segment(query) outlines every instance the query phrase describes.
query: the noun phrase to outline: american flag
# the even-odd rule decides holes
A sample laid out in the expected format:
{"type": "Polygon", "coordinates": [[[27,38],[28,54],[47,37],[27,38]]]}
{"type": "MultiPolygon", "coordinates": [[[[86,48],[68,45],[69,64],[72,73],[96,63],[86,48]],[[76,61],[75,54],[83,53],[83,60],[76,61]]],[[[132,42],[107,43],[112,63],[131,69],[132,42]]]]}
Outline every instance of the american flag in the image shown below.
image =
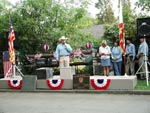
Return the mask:
{"type": "Polygon", "coordinates": [[[5,78],[7,73],[7,77],[13,76],[12,75],[12,71],[13,67],[12,69],[12,64],[9,60],[9,53],[10,52],[7,51],[3,52],[3,66],[4,72],[4,76],[5,78]]]}
{"type": "Polygon", "coordinates": [[[122,4],[121,0],[120,1],[120,8],[119,21],[119,37],[120,47],[124,55],[126,53],[125,44],[125,40],[124,36],[125,36],[124,30],[124,26],[122,12],[122,4]]]}
{"type": "Polygon", "coordinates": [[[8,39],[8,43],[9,49],[8,47],[9,55],[9,61],[13,64],[15,64],[15,54],[13,42],[15,40],[15,36],[14,31],[12,24],[12,18],[10,14],[9,26],[10,24],[9,33],[8,39]]]}
{"type": "Polygon", "coordinates": [[[3,59],[4,63],[3,61],[4,73],[4,77],[8,77],[12,76],[13,72],[13,66],[15,63],[15,54],[13,42],[15,40],[15,36],[14,31],[12,24],[12,18],[10,14],[9,23],[9,27],[10,25],[9,29],[8,44],[8,51],[5,51],[3,54],[3,59]]]}

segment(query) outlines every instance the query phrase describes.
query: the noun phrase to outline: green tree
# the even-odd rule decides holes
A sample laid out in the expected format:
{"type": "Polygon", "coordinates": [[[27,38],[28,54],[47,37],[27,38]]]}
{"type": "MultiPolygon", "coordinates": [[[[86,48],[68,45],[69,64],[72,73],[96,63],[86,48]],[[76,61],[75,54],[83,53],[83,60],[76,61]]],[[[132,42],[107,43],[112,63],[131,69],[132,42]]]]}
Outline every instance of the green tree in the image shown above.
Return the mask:
{"type": "MultiPolygon", "coordinates": [[[[58,42],[58,39],[63,35],[64,35],[69,38],[69,42],[73,48],[74,49],[78,48],[82,46],[85,47],[86,42],[89,41],[96,44],[99,43],[99,39],[94,39],[92,35],[90,34],[86,34],[82,33],[80,29],[85,27],[88,26],[92,25],[95,20],[91,19],[86,9],[88,4],[89,4],[88,0],[83,0],[81,3],[81,7],[71,7],[74,6],[72,0],[66,0],[68,8],[64,4],[60,4],[58,1],[54,0],[23,0],[22,2],[15,5],[10,4],[7,0],[0,0],[0,29],[1,27],[0,34],[1,38],[0,40],[1,52],[8,50],[8,42],[7,38],[6,33],[8,33],[9,27],[9,16],[11,13],[12,17],[13,25],[14,29],[16,32],[16,39],[17,40],[13,41],[18,43],[17,47],[14,48],[19,51],[21,56],[20,60],[24,63],[24,55],[27,54],[34,54],[39,51],[43,53],[44,53],[44,49],[43,48],[44,44],[48,44],[50,46],[50,50],[47,52],[50,53],[54,52],[58,42]]],[[[2,71],[2,64],[1,62],[0,68],[2,71]]]]}
{"type": "MultiPolygon", "coordinates": [[[[44,51],[42,46],[46,43],[50,45],[50,49],[49,52],[54,52],[56,46],[58,42],[58,39],[63,35],[67,36],[70,40],[70,42],[73,48],[77,48],[83,44],[84,46],[86,42],[93,39],[92,35],[88,34],[84,34],[80,32],[80,29],[86,26],[89,26],[93,24],[93,19],[90,18],[89,15],[86,10],[87,3],[86,0],[83,1],[82,7],[66,7],[63,5],[53,0],[48,0],[50,1],[44,0],[25,0],[22,2],[17,4],[17,5],[10,7],[7,13],[5,11],[3,14],[0,18],[1,23],[0,24],[2,30],[0,32],[3,34],[0,36],[6,36],[6,32],[8,31],[9,26],[8,21],[9,23],[9,11],[10,9],[13,19],[13,23],[14,29],[18,34],[18,38],[15,39],[18,41],[19,47],[15,49],[20,51],[23,55],[29,53],[27,54],[32,54],[37,52],[38,51],[44,51]],[[82,42],[79,41],[82,40],[82,42]],[[76,41],[76,43],[73,42],[76,41]]],[[[65,0],[71,4],[71,0],[65,0]]],[[[3,6],[2,2],[1,4],[0,2],[0,6],[3,6]]]]}
{"type": "Polygon", "coordinates": [[[130,0],[125,0],[123,4],[123,20],[125,24],[125,36],[128,37],[134,37],[135,39],[136,31],[136,16],[132,13],[133,11],[131,9],[131,4],[130,0]]]}
{"type": "MultiPolygon", "coordinates": [[[[137,16],[133,15],[131,8],[130,0],[125,0],[122,5],[123,5],[123,21],[125,25],[125,37],[131,37],[135,38],[136,34],[136,17],[137,16]]],[[[103,38],[107,39],[112,45],[112,41],[113,41],[118,38],[120,37],[118,37],[119,35],[119,26],[118,28],[119,23],[119,19],[118,17],[118,21],[113,24],[106,24],[105,27],[105,32],[103,38]]]]}
{"type": "Polygon", "coordinates": [[[148,12],[150,11],[150,1],[148,0],[138,0],[138,2],[136,2],[136,6],[141,8],[141,10],[143,10],[144,12],[144,10],[148,12]]]}
{"type": "MultiPolygon", "coordinates": [[[[37,0],[31,1],[33,0],[25,0],[27,1],[23,1],[23,3],[14,14],[16,18],[15,19],[14,21],[16,22],[15,26],[17,30],[21,35],[21,39],[19,40],[22,48],[24,48],[26,54],[27,53],[33,53],[37,51],[42,51],[44,43],[48,43],[52,49],[49,51],[53,52],[54,51],[57,44],[58,38],[63,35],[68,36],[71,40],[75,40],[73,38],[79,39],[78,38],[78,33],[80,37],[78,26],[78,22],[80,22],[85,16],[87,12],[84,8],[70,8],[62,6],[62,5],[52,1],[42,0],[44,1],[37,0]],[[22,44],[24,43],[28,43],[26,45],[22,44]],[[21,29],[24,28],[26,29],[21,29]]],[[[72,42],[73,47],[79,46],[77,45],[73,43],[72,42]]]]}
{"type": "Polygon", "coordinates": [[[113,23],[115,20],[114,13],[113,13],[111,0],[98,0],[98,2],[94,5],[100,10],[99,13],[98,12],[97,17],[99,21],[99,23],[113,23]]]}

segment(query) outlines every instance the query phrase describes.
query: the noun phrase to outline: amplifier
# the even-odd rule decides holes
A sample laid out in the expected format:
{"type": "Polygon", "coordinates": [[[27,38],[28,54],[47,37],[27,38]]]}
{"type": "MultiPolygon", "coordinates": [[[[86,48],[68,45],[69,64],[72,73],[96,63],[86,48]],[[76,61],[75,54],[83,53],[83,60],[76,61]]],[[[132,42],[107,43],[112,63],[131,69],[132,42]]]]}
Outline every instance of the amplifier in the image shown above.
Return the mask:
{"type": "Polygon", "coordinates": [[[46,59],[44,58],[38,58],[40,59],[36,59],[36,64],[38,65],[42,65],[46,64],[46,59]]]}
{"type": "Polygon", "coordinates": [[[89,86],[90,74],[77,74],[73,76],[73,89],[89,89],[89,86]]]}
{"type": "Polygon", "coordinates": [[[44,67],[42,68],[40,68],[36,69],[37,79],[48,79],[52,77],[53,77],[53,69],[52,68],[44,67]]]}
{"type": "Polygon", "coordinates": [[[52,65],[57,65],[58,63],[56,59],[52,58],[49,59],[49,64],[52,65]]]}

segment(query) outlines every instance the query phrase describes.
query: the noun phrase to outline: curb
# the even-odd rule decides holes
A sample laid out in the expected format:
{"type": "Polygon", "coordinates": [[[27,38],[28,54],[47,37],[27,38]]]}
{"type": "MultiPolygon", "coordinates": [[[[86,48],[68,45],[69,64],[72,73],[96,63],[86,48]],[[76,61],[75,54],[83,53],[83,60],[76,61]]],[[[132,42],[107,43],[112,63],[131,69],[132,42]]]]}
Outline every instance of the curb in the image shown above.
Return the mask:
{"type": "Polygon", "coordinates": [[[0,89],[0,92],[5,92],[20,93],[73,93],[88,94],[123,94],[138,95],[150,95],[150,90],[105,90],[107,91],[103,90],[102,91],[98,90],[39,90],[41,89],[35,90],[19,90],[5,89],[0,89]]]}

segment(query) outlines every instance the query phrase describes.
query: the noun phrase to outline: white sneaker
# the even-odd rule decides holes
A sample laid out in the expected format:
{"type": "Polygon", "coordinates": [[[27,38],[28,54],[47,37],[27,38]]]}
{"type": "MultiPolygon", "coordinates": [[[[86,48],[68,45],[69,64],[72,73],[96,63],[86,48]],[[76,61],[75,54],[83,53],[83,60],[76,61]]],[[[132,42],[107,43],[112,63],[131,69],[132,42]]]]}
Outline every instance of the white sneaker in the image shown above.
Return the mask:
{"type": "Polygon", "coordinates": [[[125,73],[124,76],[127,77],[129,76],[125,73]]]}

